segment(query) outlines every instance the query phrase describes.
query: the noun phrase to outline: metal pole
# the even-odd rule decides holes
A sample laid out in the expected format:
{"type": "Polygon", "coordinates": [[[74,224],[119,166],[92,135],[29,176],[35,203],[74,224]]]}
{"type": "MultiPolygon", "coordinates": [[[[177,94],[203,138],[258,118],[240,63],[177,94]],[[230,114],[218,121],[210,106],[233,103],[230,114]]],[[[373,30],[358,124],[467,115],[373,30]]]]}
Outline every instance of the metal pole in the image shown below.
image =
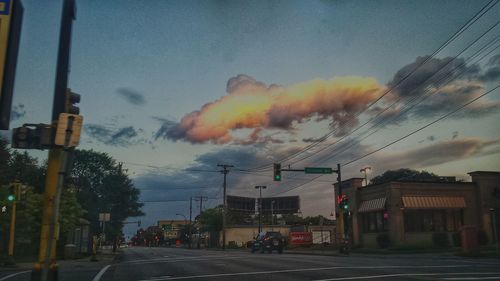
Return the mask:
{"type": "MultiPolygon", "coordinates": [[[[200,216],[201,218],[202,210],[202,204],[204,197],[205,196],[201,196],[199,197],[200,201],[200,216]]],[[[200,248],[201,232],[200,230],[197,243],[197,248],[200,249],[200,248]]]]}
{"type": "Polygon", "coordinates": [[[495,244],[496,251],[499,251],[498,238],[498,236],[496,226],[496,210],[494,209],[490,209],[492,218],[493,234],[494,234],[495,244]]]}
{"type": "Polygon", "coordinates": [[[15,234],[16,214],[16,202],[19,197],[20,193],[18,189],[19,189],[19,186],[16,182],[14,193],[15,197],[12,204],[12,210],[10,226],[9,242],[8,251],[8,255],[13,258],[14,248],[15,234]]]}
{"type": "Polygon", "coordinates": [[[259,199],[259,234],[262,230],[262,221],[261,223],[262,217],[262,188],[263,187],[259,186],[259,194],[260,192],[259,199]]]}
{"type": "Polygon", "coordinates": [[[190,197],[190,208],[189,223],[190,221],[189,226],[189,247],[191,250],[192,246],[192,197],[190,197]]]}
{"type": "Polygon", "coordinates": [[[223,170],[220,172],[224,174],[223,187],[223,227],[222,225],[223,231],[223,242],[222,249],[225,250],[226,238],[226,227],[227,221],[226,223],[227,207],[226,187],[227,184],[226,179],[226,177],[229,172],[228,168],[231,167],[235,167],[232,165],[220,164],[216,165],[219,167],[223,167],[223,170]]]}
{"type": "Polygon", "coordinates": [[[271,228],[273,232],[274,228],[273,225],[274,223],[274,218],[273,214],[274,202],[275,202],[274,199],[271,203],[271,228]]]}

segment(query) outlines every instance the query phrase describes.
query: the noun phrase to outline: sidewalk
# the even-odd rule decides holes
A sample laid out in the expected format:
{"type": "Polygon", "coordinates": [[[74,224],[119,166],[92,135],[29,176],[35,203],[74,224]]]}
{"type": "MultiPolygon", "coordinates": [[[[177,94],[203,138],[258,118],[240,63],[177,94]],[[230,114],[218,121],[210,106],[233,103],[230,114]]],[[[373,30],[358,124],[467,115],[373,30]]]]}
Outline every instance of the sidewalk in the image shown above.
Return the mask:
{"type": "MultiPolygon", "coordinates": [[[[61,266],[76,265],[81,264],[92,263],[96,264],[97,263],[103,263],[108,264],[114,261],[114,259],[122,252],[119,248],[114,254],[111,249],[103,249],[102,251],[98,252],[97,256],[97,262],[90,262],[91,256],[88,256],[75,259],[61,259],[56,262],[61,266]]],[[[30,270],[34,268],[35,261],[30,262],[20,262],[10,267],[6,266],[0,266],[0,272],[11,271],[30,270]]]]}

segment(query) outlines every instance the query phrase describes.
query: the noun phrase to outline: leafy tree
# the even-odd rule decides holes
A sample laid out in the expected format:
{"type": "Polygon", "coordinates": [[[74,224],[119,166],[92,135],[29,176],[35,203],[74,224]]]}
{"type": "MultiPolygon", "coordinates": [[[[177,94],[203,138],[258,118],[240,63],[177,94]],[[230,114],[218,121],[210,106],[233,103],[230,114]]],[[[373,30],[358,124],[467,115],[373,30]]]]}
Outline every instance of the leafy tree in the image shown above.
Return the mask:
{"type": "Polygon", "coordinates": [[[218,207],[207,209],[202,212],[198,217],[199,222],[201,225],[201,230],[204,231],[213,231],[218,232],[222,230],[222,224],[223,220],[222,216],[223,208],[222,206],[218,206],[218,207]]]}
{"type": "Polygon", "coordinates": [[[99,232],[99,228],[98,213],[111,213],[111,221],[106,223],[106,231],[107,237],[118,237],[121,233],[123,226],[123,221],[128,217],[140,216],[144,215],[141,211],[142,204],[138,202],[139,198],[139,190],[134,187],[132,182],[122,170],[120,165],[115,160],[105,153],[96,152],[92,150],[76,150],[74,154],[73,167],[71,171],[70,182],[75,186],[77,198],[81,205],[85,207],[87,211],[85,218],[91,222],[91,227],[94,233],[99,232]]]}
{"type": "Polygon", "coordinates": [[[425,171],[419,171],[403,168],[404,169],[393,170],[389,170],[385,172],[381,175],[374,177],[371,181],[372,184],[377,184],[384,183],[392,181],[436,181],[441,180],[439,176],[429,172],[425,171]]]}

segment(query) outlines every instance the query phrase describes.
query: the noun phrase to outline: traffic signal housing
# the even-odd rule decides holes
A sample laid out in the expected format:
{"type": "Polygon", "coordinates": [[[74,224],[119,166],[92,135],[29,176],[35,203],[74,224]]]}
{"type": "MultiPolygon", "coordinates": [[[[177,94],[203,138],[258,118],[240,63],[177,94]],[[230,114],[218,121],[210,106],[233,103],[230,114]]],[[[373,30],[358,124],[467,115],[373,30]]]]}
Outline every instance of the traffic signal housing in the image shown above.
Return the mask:
{"type": "Polygon", "coordinates": [[[274,163],[274,175],[273,180],[276,181],[281,181],[281,164],[279,163],[274,163]]]}
{"type": "Polygon", "coordinates": [[[7,200],[11,202],[15,201],[16,199],[16,186],[14,185],[10,185],[9,187],[9,191],[7,196],[7,200]]]}
{"type": "Polygon", "coordinates": [[[65,112],[67,113],[74,114],[78,115],[80,113],[80,109],[75,104],[80,102],[81,98],[82,97],[78,94],[71,91],[72,90],[68,88],[66,91],[65,100],[65,112]]]}

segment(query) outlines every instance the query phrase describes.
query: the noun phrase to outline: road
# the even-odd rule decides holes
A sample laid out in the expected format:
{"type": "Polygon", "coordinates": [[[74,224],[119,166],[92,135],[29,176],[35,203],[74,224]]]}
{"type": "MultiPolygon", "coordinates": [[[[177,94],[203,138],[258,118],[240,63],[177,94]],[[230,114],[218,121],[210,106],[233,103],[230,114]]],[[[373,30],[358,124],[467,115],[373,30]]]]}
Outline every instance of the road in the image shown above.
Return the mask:
{"type": "MultiPolygon", "coordinates": [[[[335,280],[500,280],[500,259],[467,259],[450,256],[433,257],[432,255],[388,256],[352,255],[348,257],[334,256],[321,256],[290,254],[252,254],[246,251],[227,251],[197,250],[166,248],[144,248],[138,247],[126,249],[112,264],[104,264],[75,267],[71,270],[61,265],[61,280],[120,281],[205,280],[227,281],[232,280],[242,281],[249,280],[271,280],[275,281],[312,280],[318,281],[335,280]]],[[[27,274],[20,274],[4,280],[29,280],[27,274]]],[[[4,281],[1,276],[0,281],[4,281]]]]}

